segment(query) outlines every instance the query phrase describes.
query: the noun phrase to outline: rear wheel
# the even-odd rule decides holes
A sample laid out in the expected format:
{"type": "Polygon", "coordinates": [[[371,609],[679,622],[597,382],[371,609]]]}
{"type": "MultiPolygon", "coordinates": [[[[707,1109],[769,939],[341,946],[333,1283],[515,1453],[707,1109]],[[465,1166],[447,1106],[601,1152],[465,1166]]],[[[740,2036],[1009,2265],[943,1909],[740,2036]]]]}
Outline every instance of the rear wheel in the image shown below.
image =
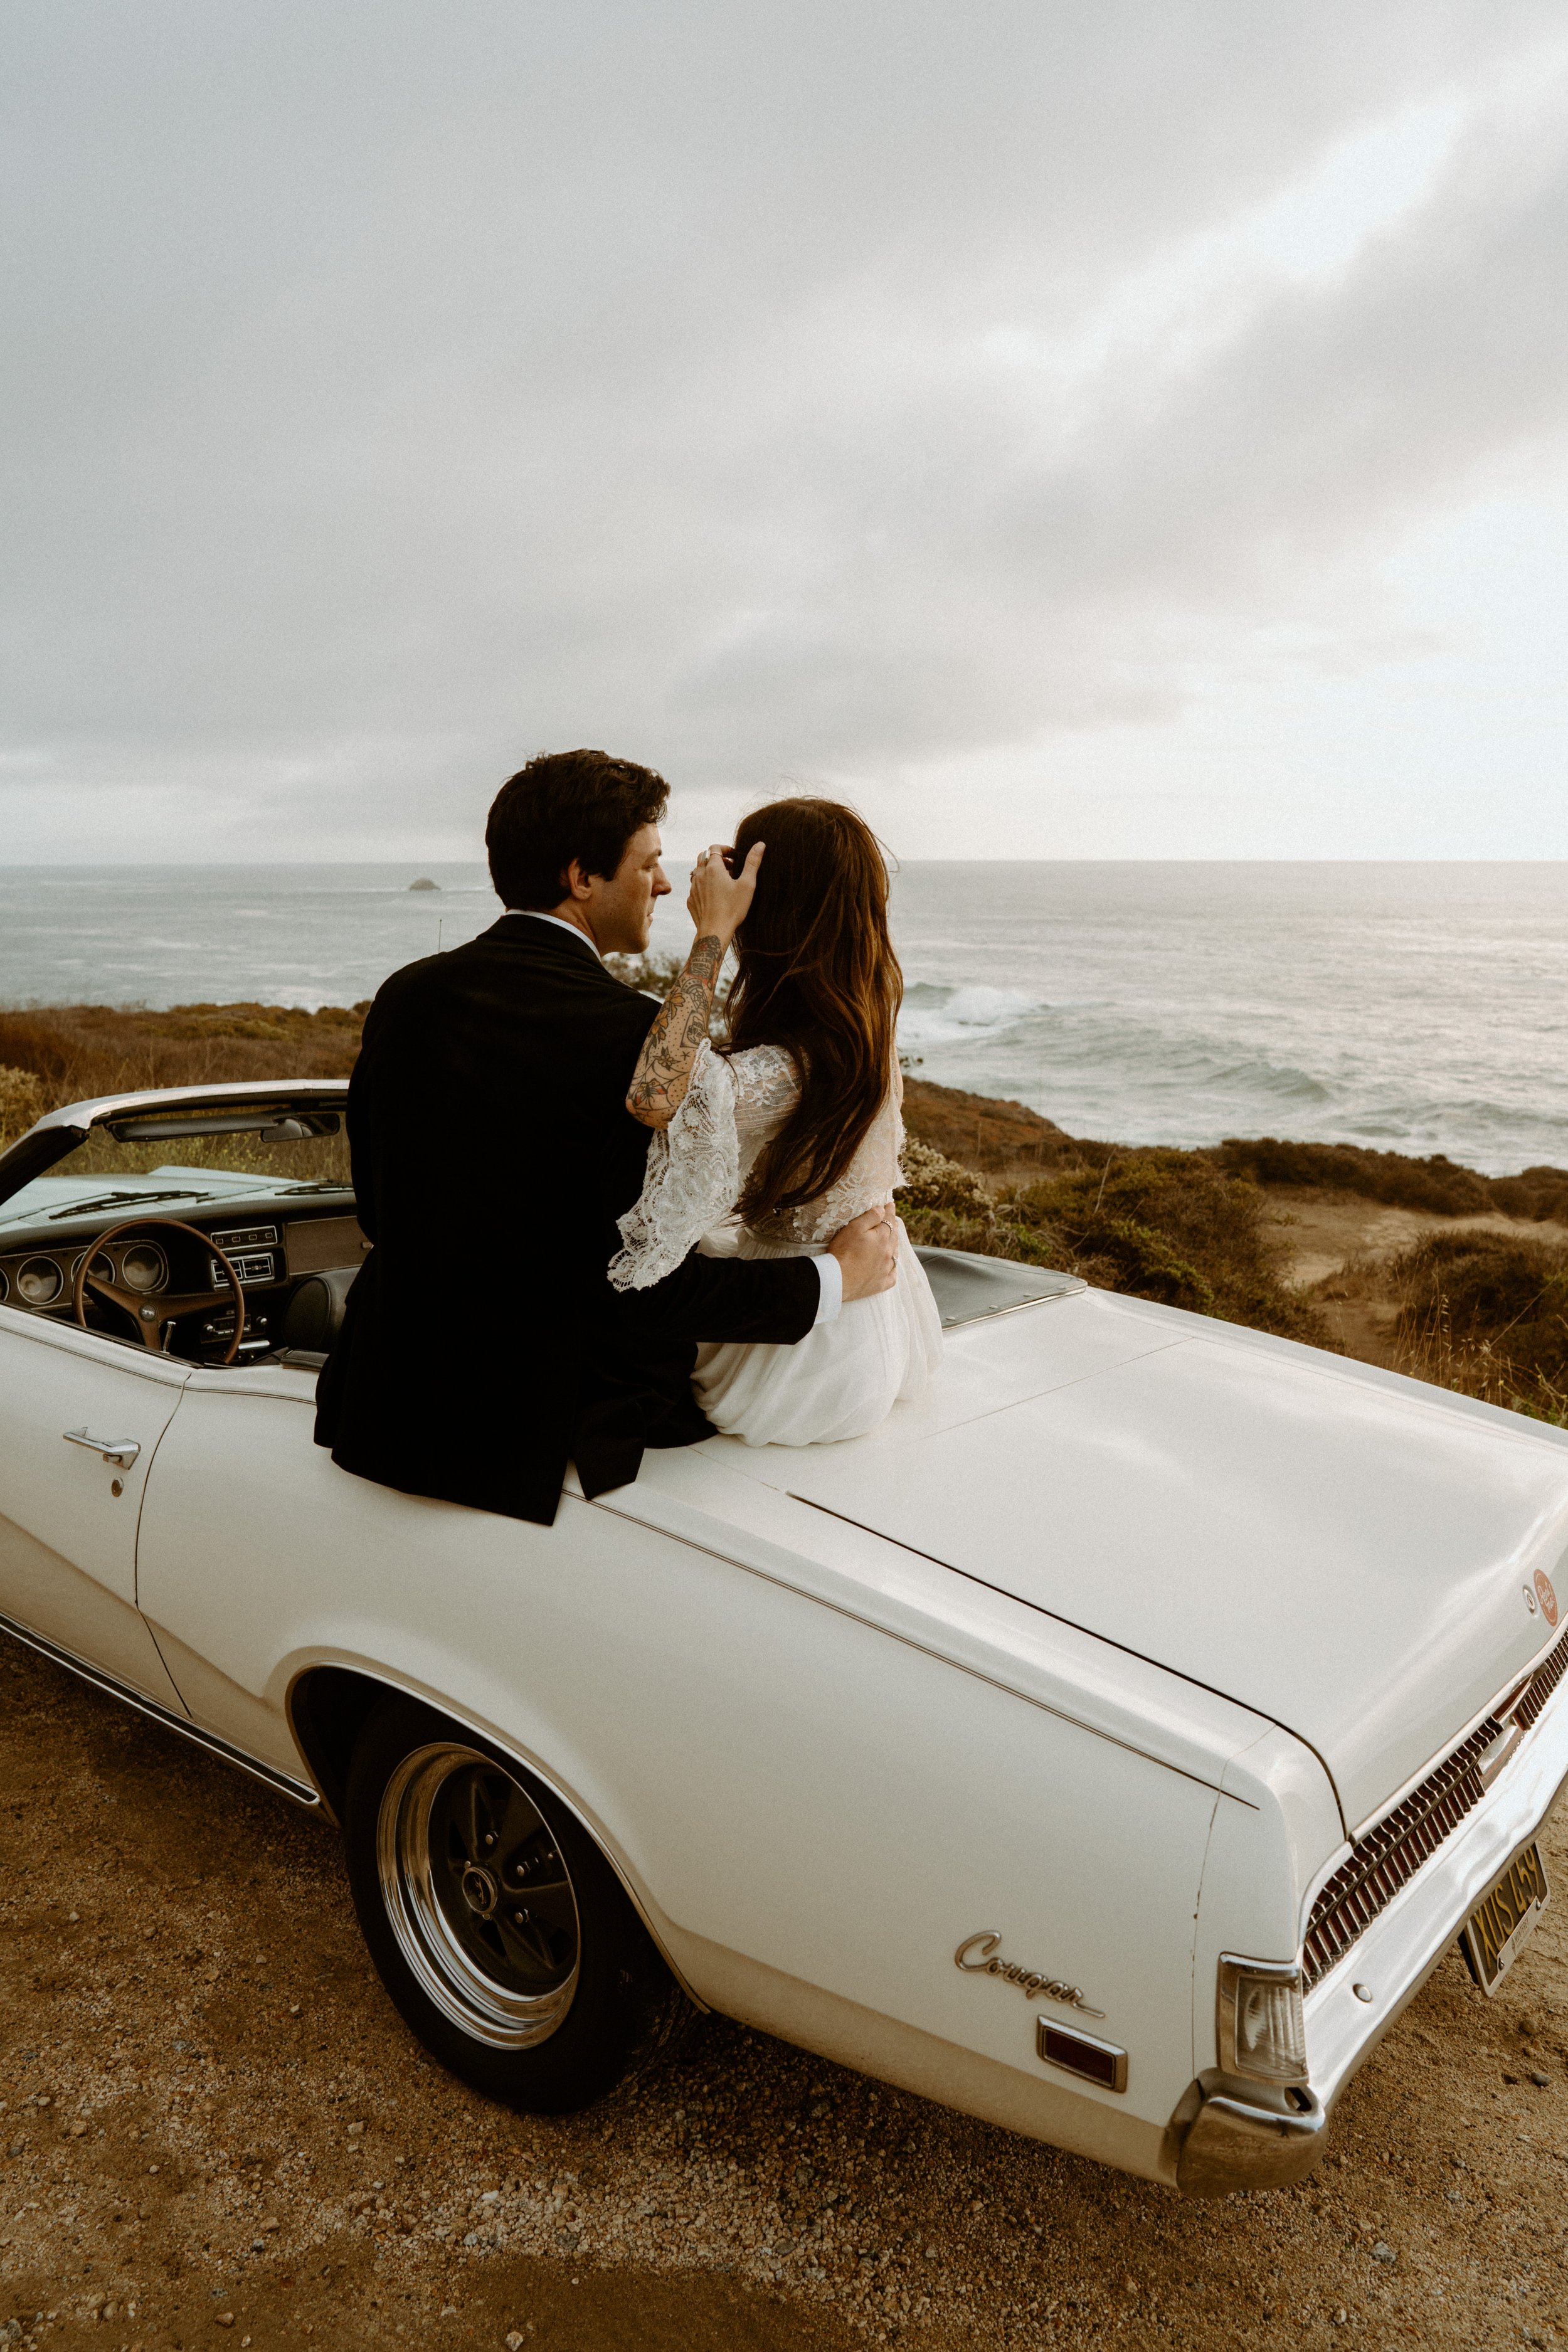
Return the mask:
{"type": "Polygon", "coordinates": [[[478,2089],[520,2109],[550,2113],[573,2112],[609,2090],[642,2050],[665,2039],[684,2003],[607,1862],[583,1827],[531,1774],[419,1703],[394,1696],[375,1709],[355,1746],[343,1812],[349,1871],[359,1922],[385,1989],[407,2023],[436,2058],[478,2089]]]}

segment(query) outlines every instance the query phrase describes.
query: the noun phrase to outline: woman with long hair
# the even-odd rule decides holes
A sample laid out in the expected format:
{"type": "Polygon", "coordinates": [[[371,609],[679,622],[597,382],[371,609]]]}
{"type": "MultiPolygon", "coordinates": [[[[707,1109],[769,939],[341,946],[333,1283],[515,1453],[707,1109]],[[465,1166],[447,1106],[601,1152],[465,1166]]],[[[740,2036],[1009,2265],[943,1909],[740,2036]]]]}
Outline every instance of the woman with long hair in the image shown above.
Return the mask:
{"type": "MultiPolygon", "coordinates": [[[[663,1278],[696,1245],[756,1258],[824,1253],[831,1236],[856,1216],[879,1210],[891,1222],[903,1134],[895,1027],[903,985],[889,931],[887,861],[873,834],[853,809],[825,799],[795,798],[773,803],[744,819],[731,851],[716,845],[699,858],[688,903],[698,935],[693,950],[644,1046],[626,1097],[630,1113],[655,1130],[642,1197],[619,1223],[624,1244],[609,1269],[617,1288],[643,1288],[663,1278]],[[739,958],[723,1046],[710,1039],[714,987],[731,940],[739,958]]],[[[718,1429],[754,1444],[806,1444],[861,1435],[925,1385],[941,1352],[941,1322],[925,1275],[901,1227],[894,1288],[846,1306],[795,1345],[713,1343],[700,1348],[693,1383],[700,1404],[718,1429]]]]}

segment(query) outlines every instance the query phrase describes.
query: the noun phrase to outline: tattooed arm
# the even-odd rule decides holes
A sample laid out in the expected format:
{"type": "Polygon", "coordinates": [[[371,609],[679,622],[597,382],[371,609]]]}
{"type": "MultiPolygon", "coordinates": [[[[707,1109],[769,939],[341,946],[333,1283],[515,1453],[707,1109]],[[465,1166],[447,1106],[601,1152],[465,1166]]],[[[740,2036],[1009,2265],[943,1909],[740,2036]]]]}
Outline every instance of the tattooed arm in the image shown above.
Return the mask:
{"type": "Polygon", "coordinates": [[[751,903],[764,845],[755,844],[740,876],[731,877],[725,865],[723,847],[716,845],[699,857],[688,903],[698,935],[688,960],[645,1041],[625,1100],[630,1114],[651,1129],[668,1126],[684,1097],[700,1046],[708,1034],[715,989],[727,949],[751,903]]]}
{"type": "Polygon", "coordinates": [[[626,1108],[642,1124],[658,1129],[668,1126],[686,1092],[700,1045],[709,1034],[709,1021],[725,948],[716,935],[699,938],[644,1043],[626,1097],[626,1108]]]}

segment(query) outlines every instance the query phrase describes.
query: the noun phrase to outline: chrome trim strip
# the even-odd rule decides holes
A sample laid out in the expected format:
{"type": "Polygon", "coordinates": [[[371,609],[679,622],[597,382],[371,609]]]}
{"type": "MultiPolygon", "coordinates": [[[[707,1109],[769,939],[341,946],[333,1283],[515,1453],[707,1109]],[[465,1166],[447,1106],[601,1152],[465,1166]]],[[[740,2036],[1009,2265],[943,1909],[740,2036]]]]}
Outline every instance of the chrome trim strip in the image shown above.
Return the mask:
{"type": "Polygon", "coordinates": [[[183,1718],[106,1672],[1,1612],[0,1630],[102,1692],[308,1809],[324,1810],[320,1791],[311,1785],[301,1783],[187,1718],[183,1718]]]}
{"type": "MultiPolygon", "coordinates": [[[[542,1782],[584,1830],[611,1866],[643,1925],[682,1993],[704,2014],[710,2013],[710,2004],[695,1992],[668,1949],[623,1862],[609,1843],[605,1829],[591,1819],[547,1766],[485,1723],[461,1715],[448,1698],[384,1671],[348,1659],[320,1658],[300,1668],[291,1679],[285,1698],[285,1716],[297,1745],[300,1745],[294,1719],[294,1695],[313,1672],[332,1671],[354,1675],[433,1708],[454,1725],[491,1744],[542,1782]]],[[[323,1799],[322,1809],[333,1818],[323,1799]]]]}
{"type": "MultiPolygon", "coordinates": [[[[944,1330],[966,1329],[978,1321],[997,1319],[1012,1314],[1030,1310],[1078,1294],[1074,1291],[1063,1290],[1016,1301],[1007,1305],[986,1308],[942,1323],[944,1330]]],[[[1083,1283],[1079,1288],[1086,1289],[1089,1286],[1083,1283]]]]}

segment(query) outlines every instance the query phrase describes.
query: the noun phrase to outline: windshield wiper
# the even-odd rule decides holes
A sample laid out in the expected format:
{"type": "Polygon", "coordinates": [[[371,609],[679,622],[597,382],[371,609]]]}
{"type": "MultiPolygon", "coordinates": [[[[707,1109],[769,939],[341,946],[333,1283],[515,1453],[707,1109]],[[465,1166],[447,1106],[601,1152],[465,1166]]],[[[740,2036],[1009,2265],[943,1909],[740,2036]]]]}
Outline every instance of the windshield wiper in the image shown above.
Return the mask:
{"type": "Polygon", "coordinates": [[[49,1213],[48,1222],[58,1222],[85,1214],[115,1208],[126,1202],[133,1202],[139,1205],[178,1200],[205,1200],[216,1197],[195,1187],[146,1192],[120,1191],[76,1202],[49,1213]]]}
{"type": "Polygon", "coordinates": [[[343,1192],[352,1191],[352,1184],[346,1181],[296,1181],[288,1183],[288,1191],[291,1196],[302,1193],[343,1192]]]}

